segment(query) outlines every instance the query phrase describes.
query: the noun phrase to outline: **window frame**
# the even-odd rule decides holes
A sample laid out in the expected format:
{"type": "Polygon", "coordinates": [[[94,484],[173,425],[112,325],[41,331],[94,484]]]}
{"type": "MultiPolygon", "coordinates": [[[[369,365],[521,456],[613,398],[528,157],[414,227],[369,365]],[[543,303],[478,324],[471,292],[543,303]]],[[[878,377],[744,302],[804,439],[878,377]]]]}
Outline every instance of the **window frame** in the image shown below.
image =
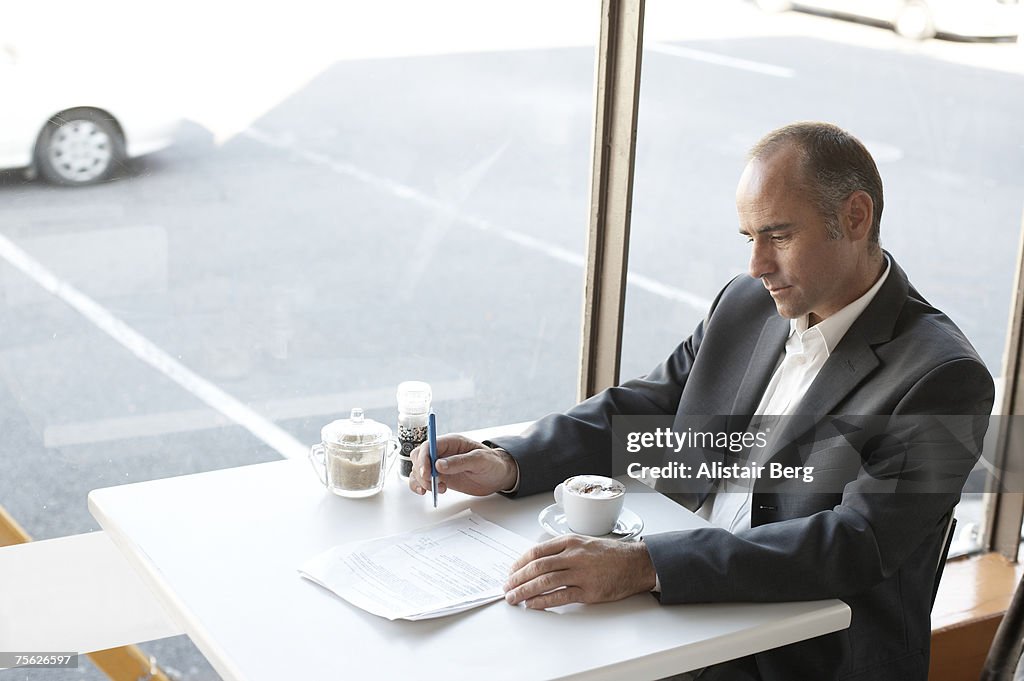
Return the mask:
{"type": "MultiPolygon", "coordinates": [[[[1024,449],[1014,450],[1014,444],[1021,436],[1013,431],[1016,416],[1024,415],[1024,333],[1024,214],[1022,214],[1021,233],[1003,365],[1004,381],[1002,400],[994,412],[1005,416],[998,420],[999,430],[994,458],[995,471],[1007,473],[1006,479],[1019,480],[1019,472],[1024,464],[1024,449]]],[[[999,490],[1000,481],[990,478],[987,483],[984,548],[1001,554],[1008,560],[1016,562],[1020,545],[1024,515],[1024,490],[999,490]]]]}
{"type": "Polygon", "coordinates": [[[645,0],[602,0],[600,32],[595,72],[595,109],[592,145],[590,207],[587,240],[578,391],[580,401],[618,383],[619,379],[627,273],[643,40],[645,0]]]}

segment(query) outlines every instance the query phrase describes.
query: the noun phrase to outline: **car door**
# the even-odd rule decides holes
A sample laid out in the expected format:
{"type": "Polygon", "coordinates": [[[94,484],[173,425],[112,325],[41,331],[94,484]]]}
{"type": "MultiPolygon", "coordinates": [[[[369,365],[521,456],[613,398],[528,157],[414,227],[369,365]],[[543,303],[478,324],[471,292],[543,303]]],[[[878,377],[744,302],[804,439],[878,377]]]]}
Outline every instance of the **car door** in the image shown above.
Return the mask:
{"type": "Polygon", "coordinates": [[[0,92],[4,93],[3,102],[0,106],[0,168],[14,168],[28,166],[31,162],[33,150],[38,133],[49,115],[45,106],[46,93],[32,81],[29,68],[20,57],[17,49],[12,43],[0,41],[0,92]]]}
{"type": "Polygon", "coordinates": [[[826,11],[834,12],[856,17],[860,17],[889,22],[897,15],[903,0],[811,0],[807,2],[799,2],[798,4],[826,11]]]}

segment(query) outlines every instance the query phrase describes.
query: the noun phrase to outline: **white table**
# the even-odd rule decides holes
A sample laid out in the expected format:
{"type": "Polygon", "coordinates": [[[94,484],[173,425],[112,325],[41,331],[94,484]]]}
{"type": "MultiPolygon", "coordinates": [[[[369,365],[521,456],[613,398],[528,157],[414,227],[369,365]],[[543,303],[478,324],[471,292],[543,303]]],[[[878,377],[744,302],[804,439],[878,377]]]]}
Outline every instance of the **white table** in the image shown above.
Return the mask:
{"type": "MultiPolygon", "coordinates": [[[[326,493],[306,460],[289,460],[96,490],[89,494],[90,511],[165,606],[225,680],[336,679],[559,679],[579,676],[591,679],[653,679],[835,631],[849,626],[850,608],[836,600],[798,603],[661,606],[647,593],[617,603],[569,607],[561,612],[533,611],[499,602],[452,617],[416,622],[390,621],[365,613],[298,575],[296,567],[310,557],[343,542],[395,533],[437,521],[469,507],[490,520],[533,540],[546,539],[535,518],[551,500],[546,494],[512,500],[498,496],[475,498],[453,493],[441,495],[438,509],[431,508],[430,498],[413,495],[392,476],[382,494],[368,499],[345,499],[326,493]]],[[[703,525],[704,521],[666,498],[652,492],[633,492],[625,504],[646,520],[644,534],[703,525]]]]}

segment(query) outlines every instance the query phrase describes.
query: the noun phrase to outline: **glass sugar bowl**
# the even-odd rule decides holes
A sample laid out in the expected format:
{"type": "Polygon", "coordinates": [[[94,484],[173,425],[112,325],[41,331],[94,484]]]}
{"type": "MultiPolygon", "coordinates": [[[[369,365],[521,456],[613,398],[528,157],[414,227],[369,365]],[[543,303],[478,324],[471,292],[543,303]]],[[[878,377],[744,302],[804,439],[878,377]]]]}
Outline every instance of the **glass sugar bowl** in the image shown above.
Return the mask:
{"type": "Polygon", "coordinates": [[[390,428],[385,425],[365,417],[362,408],[353,408],[348,419],[335,420],[323,427],[321,431],[322,442],[312,447],[309,456],[314,469],[327,489],[337,495],[353,498],[367,497],[377,494],[382,489],[386,475],[395,461],[399,445],[390,428]]]}

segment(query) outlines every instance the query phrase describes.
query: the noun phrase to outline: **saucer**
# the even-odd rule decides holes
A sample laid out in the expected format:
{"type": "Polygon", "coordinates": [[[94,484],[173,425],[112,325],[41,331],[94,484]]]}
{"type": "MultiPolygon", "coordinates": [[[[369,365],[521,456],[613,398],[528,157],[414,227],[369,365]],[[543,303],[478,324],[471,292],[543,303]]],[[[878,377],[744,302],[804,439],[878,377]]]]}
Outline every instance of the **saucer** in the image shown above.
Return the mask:
{"type": "MultiPolygon", "coordinates": [[[[623,507],[612,532],[600,537],[621,540],[630,540],[638,536],[644,527],[643,519],[628,508],[623,507]]],[[[538,522],[545,531],[553,536],[575,534],[569,527],[563,509],[557,504],[552,504],[541,511],[538,517],[538,522]]]]}

